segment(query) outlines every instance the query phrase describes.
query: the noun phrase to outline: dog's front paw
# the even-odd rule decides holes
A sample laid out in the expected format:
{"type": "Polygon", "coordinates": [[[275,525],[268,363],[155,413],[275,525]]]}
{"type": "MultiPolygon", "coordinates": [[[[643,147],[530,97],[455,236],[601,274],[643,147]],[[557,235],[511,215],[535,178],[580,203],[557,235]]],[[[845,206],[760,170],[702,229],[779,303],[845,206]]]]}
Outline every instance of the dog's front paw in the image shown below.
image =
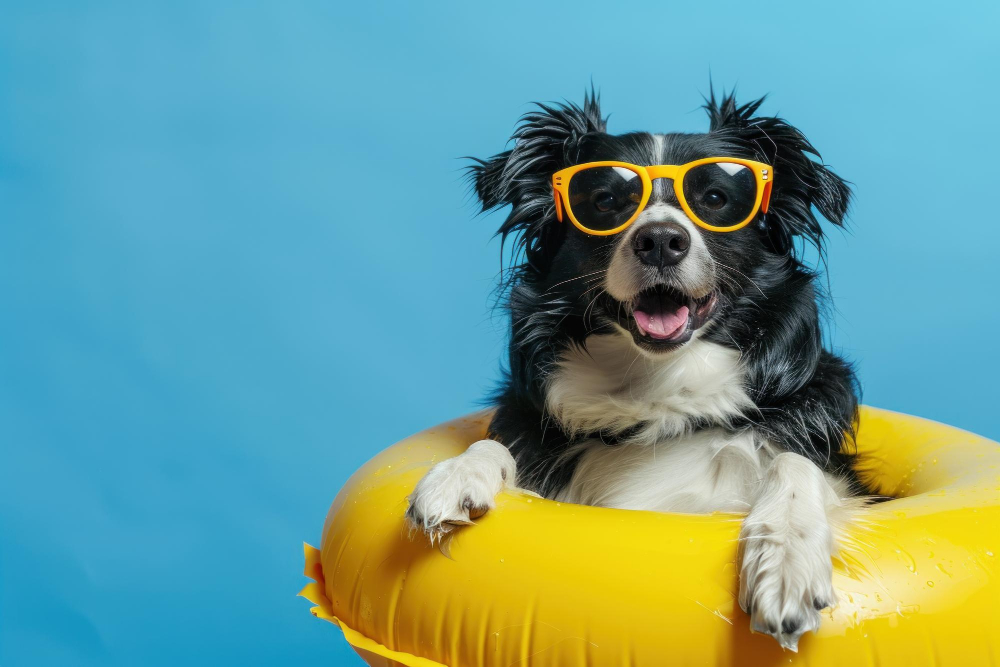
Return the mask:
{"type": "Polygon", "coordinates": [[[427,535],[432,545],[459,526],[468,525],[494,507],[495,496],[507,485],[513,485],[516,470],[515,463],[507,448],[494,440],[482,440],[473,444],[461,455],[441,462],[432,467],[418,483],[409,497],[409,506],[406,512],[406,519],[411,529],[420,531],[427,535]]]}
{"type": "Polygon", "coordinates": [[[779,529],[751,513],[744,523],[740,538],[742,553],[739,602],[743,610],[751,616],[751,631],[772,635],[786,649],[796,651],[802,633],[818,629],[820,622],[819,610],[836,605],[836,599],[832,584],[831,537],[829,528],[825,523],[804,528],[783,526],[779,529]]]}

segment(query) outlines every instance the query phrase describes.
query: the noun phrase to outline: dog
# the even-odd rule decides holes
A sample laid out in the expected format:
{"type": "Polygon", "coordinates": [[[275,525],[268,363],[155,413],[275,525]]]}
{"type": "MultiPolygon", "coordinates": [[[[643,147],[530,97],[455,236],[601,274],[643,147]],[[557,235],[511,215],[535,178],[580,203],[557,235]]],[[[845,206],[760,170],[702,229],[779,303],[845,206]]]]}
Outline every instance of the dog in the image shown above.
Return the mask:
{"type": "Polygon", "coordinates": [[[738,105],[733,93],[707,97],[708,132],[699,134],[609,133],[593,88],[581,104],[538,104],[517,125],[510,149],[470,166],[470,179],[484,211],[510,206],[498,235],[515,243],[517,261],[503,276],[502,291],[510,318],[508,362],[485,440],[472,444],[465,453],[434,465],[411,493],[405,520],[434,543],[489,511],[502,488],[517,486],[554,500],[613,508],[675,512],[741,512],[739,602],[755,632],[770,634],[786,649],[796,650],[800,636],[819,627],[821,610],[836,604],[831,562],[863,502],[850,448],[856,424],[859,388],[851,365],[824,346],[820,323],[821,291],[801,255],[807,242],[824,254],[820,218],[843,227],[851,196],[850,186],[827,166],[803,133],[781,118],[757,114],[764,98],[738,105]]]}

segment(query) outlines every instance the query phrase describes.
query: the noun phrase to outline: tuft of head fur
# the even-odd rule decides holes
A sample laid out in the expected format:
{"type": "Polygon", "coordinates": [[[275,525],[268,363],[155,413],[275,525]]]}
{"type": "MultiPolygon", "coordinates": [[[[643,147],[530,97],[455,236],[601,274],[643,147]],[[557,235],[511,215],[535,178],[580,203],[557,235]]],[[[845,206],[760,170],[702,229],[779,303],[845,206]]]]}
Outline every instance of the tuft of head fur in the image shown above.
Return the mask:
{"type": "Polygon", "coordinates": [[[765,219],[765,236],[772,251],[782,255],[794,254],[794,239],[799,236],[810,242],[822,253],[824,234],[814,209],[833,224],[843,227],[850,203],[851,191],[848,183],[835,174],[827,165],[813,160],[810,156],[821,159],[821,155],[800,130],[779,117],[755,115],[767,96],[740,105],[736,102],[735,90],[717,99],[713,89],[704,106],[710,121],[709,132],[753,152],[758,160],[773,165],[776,174],[769,211],[765,219]]]}
{"type": "Polygon", "coordinates": [[[556,220],[550,181],[551,175],[572,161],[574,148],[582,137],[588,134],[606,132],[606,119],[601,116],[599,95],[592,89],[585,95],[582,106],[569,102],[551,104],[535,103],[536,109],[523,115],[511,138],[515,147],[485,160],[471,158],[476,163],[469,167],[469,177],[485,212],[508,204],[513,208],[498,231],[503,243],[514,238],[516,256],[523,256],[524,262],[519,268],[540,271],[557,243],[553,236],[563,231],[559,226],[550,224],[556,220]]]}

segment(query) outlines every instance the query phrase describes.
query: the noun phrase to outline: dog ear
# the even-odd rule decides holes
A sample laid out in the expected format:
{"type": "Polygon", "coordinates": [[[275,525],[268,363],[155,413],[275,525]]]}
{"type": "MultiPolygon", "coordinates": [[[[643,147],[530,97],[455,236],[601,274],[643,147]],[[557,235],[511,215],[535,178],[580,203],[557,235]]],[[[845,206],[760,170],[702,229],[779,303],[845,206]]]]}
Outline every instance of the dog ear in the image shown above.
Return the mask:
{"type": "Polygon", "coordinates": [[[605,132],[606,120],[601,116],[599,97],[592,88],[581,107],[573,103],[557,104],[536,104],[537,109],[523,115],[511,138],[513,148],[485,160],[472,158],[475,163],[468,170],[470,180],[484,212],[507,204],[513,208],[497,233],[505,240],[511,236],[516,237],[516,250],[524,252],[529,265],[536,265],[545,253],[543,238],[553,233],[555,217],[551,178],[553,173],[573,162],[579,140],[588,134],[605,132]]]}
{"type": "Polygon", "coordinates": [[[737,105],[733,92],[717,100],[713,91],[705,105],[710,121],[710,132],[756,153],[759,159],[774,166],[775,178],[769,206],[762,231],[771,249],[780,254],[793,253],[795,236],[806,239],[822,252],[824,233],[813,209],[836,226],[844,226],[852,193],[848,183],[838,176],[826,165],[810,157],[822,158],[802,132],[778,117],[754,116],[765,98],[758,99],[743,105],[737,105]]]}

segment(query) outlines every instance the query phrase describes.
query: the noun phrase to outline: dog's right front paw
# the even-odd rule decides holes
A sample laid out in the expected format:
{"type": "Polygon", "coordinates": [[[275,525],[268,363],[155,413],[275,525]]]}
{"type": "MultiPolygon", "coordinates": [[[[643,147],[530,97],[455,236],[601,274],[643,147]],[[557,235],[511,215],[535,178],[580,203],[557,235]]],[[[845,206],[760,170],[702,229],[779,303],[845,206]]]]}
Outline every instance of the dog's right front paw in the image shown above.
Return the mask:
{"type": "Polygon", "coordinates": [[[423,532],[433,545],[458,527],[468,525],[494,507],[495,497],[507,484],[513,485],[516,467],[508,449],[496,441],[483,440],[472,444],[464,454],[435,464],[418,483],[409,497],[409,505],[405,516],[411,530],[423,532]]]}

